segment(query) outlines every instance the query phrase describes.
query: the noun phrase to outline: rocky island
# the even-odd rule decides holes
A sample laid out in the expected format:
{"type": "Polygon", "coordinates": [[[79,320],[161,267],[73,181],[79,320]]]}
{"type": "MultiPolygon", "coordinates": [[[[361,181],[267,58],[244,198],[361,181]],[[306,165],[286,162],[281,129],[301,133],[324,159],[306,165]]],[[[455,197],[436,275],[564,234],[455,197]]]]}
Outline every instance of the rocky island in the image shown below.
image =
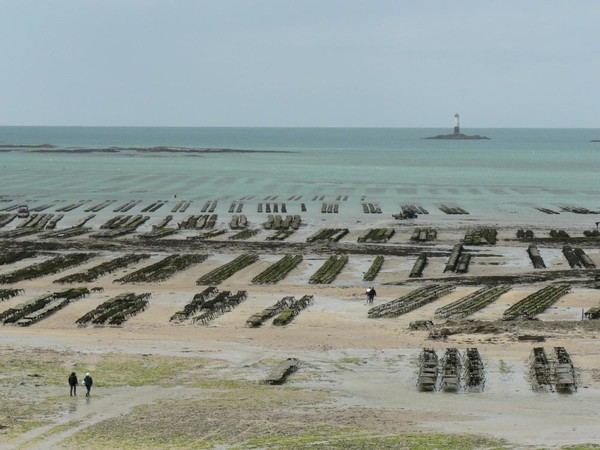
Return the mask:
{"type": "Polygon", "coordinates": [[[489,140],[490,138],[485,136],[475,135],[456,134],[452,134],[440,135],[428,137],[422,139],[434,139],[455,140],[489,140]]]}
{"type": "Polygon", "coordinates": [[[453,133],[451,134],[438,135],[430,137],[422,138],[425,139],[429,139],[452,140],[489,140],[490,138],[485,136],[475,135],[467,135],[460,133],[459,119],[459,115],[457,112],[454,116],[454,126],[453,133]]]}

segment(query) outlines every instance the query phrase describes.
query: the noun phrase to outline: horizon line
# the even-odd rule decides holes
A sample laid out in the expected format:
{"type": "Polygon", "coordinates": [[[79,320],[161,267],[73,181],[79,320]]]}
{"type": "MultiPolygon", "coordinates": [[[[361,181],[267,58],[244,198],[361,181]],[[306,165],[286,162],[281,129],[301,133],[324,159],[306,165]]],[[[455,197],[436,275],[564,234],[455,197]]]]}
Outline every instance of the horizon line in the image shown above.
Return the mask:
{"type": "MultiPolygon", "coordinates": [[[[452,126],[286,126],[282,125],[276,126],[251,126],[245,125],[241,126],[237,125],[0,125],[0,128],[104,128],[220,128],[224,129],[231,128],[254,129],[448,129],[452,130],[452,126]]],[[[487,127],[483,126],[471,127],[467,127],[461,126],[461,129],[467,130],[486,129],[552,129],[575,130],[595,130],[600,129],[600,126],[596,127],[558,127],[544,126],[522,127],[487,127]]]]}

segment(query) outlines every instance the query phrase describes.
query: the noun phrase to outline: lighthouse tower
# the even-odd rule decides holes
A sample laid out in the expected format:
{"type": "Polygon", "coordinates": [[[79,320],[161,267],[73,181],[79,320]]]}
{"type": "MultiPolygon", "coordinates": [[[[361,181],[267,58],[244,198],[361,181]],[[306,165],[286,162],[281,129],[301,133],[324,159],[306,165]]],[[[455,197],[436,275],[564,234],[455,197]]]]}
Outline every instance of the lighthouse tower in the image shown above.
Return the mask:
{"type": "Polygon", "coordinates": [[[460,134],[459,115],[458,113],[455,113],[454,118],[454,125],[453,134],[456,135],[460,134]]]}

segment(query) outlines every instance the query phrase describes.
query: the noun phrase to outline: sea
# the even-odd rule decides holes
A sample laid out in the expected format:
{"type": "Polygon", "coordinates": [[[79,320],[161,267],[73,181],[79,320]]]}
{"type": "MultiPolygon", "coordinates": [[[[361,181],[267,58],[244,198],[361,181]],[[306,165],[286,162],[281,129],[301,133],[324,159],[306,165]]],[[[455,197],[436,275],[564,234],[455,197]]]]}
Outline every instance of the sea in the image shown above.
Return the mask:
{"type": "Polygon", "coordinates": [[[375,202],[387,213],[399,212],[402,205],[415,204],[440,214],[439,205],[458,206],[483,218],[517,213],[522,216],[542,214],[535,207],[559,210],[565,205],[600,210],[600,141],[600,129],[463,129],[464,134],[488,136],[490,140],[430,140],[422,138],[451,132],[444,128],[224,128],[134,127],[0,127],[0,198],[32,203],[106,200],[190,200],[197,204],[203,201],[251,199],[256,202],[274,196],[280,201],[301,197],[300,201],[336,201],[348,195],[340,213],[362,213],[362,202],[375,202]],[[175,153],[163,151],[143,152],[134,149],[163,146],[190,149],[256,150],[252,152],[175,153]],[[84,152],[80,149],[112,149],[119,151],[84,152]],[[26,147],[51,144],[53,150],[26,147]]]}

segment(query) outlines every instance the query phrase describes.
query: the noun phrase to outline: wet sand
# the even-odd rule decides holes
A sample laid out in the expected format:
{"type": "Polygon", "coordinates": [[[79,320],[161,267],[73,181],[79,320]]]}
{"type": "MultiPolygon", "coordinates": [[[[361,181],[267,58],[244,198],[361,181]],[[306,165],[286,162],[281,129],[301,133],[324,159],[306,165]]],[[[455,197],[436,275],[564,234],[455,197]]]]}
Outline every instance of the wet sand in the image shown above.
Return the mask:
{"type": "MultiPolygon", "coordinates": [[[[84,237],[47,242],[32,236],[2,243],[4,251],[35,248],[44,251],[36,257],[0,267],[0,275],[45,259],[56,252],[95,251],[99,255],[79,267],[7,287],[23,287],[25,294],[0,303],[0,313],[46,292],[64,289],[52,281],[132,251],[152,253],[152,257],[88,284],[105,290],[77,301],[31,327],[1,326],[0,331],[0,389],[8,400],[0,408],[0,442],[4,448],[80,448],[129,446],[127,423],[145,410],[149,421],[160,412],[164,423],[178,420],[177,409],[163,403],[176,401],[182,411],[192,399],[212,398],[214,411],[197,420],[221,421],[221,426],[179,430],[171,434],[157,426],[147,434],[167,441],[138,440],[136,447],[159,448],[167,444],[187,449],[192,438],[206,446],[258,443],[260,449],[289,430],[290,447],[303,445],[300,435],[322,436],[313,428],[317,423],[329,430],[330,440],[365,438],[375,446],[380,436],[400,436],[413,433],[434,437],[437,433],[480,436],[506,440],[506,447],[551,447],[600,442],[600,429],[594,424],[600,395],[599,324],[581,321],[581,311],[598,305],[598,291],[593,288],[596,270],[570,269],[561,252],[562,241],[537,243],[549,268],[535,271],[526,253],[527,243],[514,238],[518,223],[502,225],[496,246],[467,246],[474,256],[467,275],[443,273],[452,246],[460,241],[469,226],[487,224],[472,217],[419,218],[415,221],[396,221],[382,215],[323,217],[314,213],[300,231],[282,243],[264,242],[265,231],[247,241],[233,242],[221,237],[205,242],[184,240],[196,232],[181,232],[172,239],[143,242],[132,236],[102,241],[84,237]],[[514,276],[513,289],[468,319],[494,324],[508,307],[551,282],[571,282],[573,290],[537,318],[492,332],[451,334],[445,341],[430,340],[428,331],[411,331],[408,324],[416,320],[432,320],[443,328],[445,320],[434,319],[434,310],[477,290],[488,276],[514,276]],[[440,356],[447,347],[477,347],[484,360],[486,379],[484,392],[419,392],[416,387],[419,351],[424,347],[434,347],[440,356]],[[206,325],[172,324],[168,319],[205,287],[194,284],[200,276],[245,252],[257,252],[260,260],[220,284],[219,290],[247,290],[249,299],[206,325]],[[531,390],[527,363],[533,347],[541,344],[549,354],[554,346],[565,346],[572,358],[579,377],[579,390],[569,394],[531,390]],[[364,291],[372,283],[378,291],[375,306],[402,296],[432,281],[456,284],[454,292],[398,318],[368,319],[364,291]],[[111,297],[124,292],[152,293],[148,309],[118,327],[76,327],[75,320],[111,297]],[[210,253],[210,258],[159,283],[119,284],[113,280],[176,252],[210,253]],[[284,327],[275,327],[270,320],[257,330],[243,327],[247,318],[288,295],[314,295],[315,302],[284,327]],[[289,251],[302,254],[305,258],[285,279],[274,285],[253,285],[252,278],[289,251]],[[331,253],[349,254],[349,263],[331,285],[310,285],[307,280],[331,253]],[[92,399],[65,397],[67,374],[73,369],[98,373],[92,399]],[[282,387],[265,387],[259,383],[275,365],[289,356],[300,359],[300,367],[282,387]],[[323,225],[350,227],[350,233],[337,244],[306,244],[306,238],[323,225]],[[145,357],[150,365],[177,365],[177,370],[137,386],[130,379],[139,375],[137,361],[145,357]],[[397,232],[387,245],[357,244],[356,239],[367,227],[392,226],[397,232]],[[423,244],[411,243],[410,236],[415,226],[435,226],[439,239],[423,244]],[[383,268],[373,283],[361,279],[377,253],[387,255],[383,268]],[[431,255],[422,280],[408,277],[414,261],[422,251],[431,255]],[[42,398],[49,402],[44,411],[24,410],[15,418],[17,404],[42,398]],[[278,414],[246,404],[244,399],[258,397],[277,405],[278,414]],[[125,364],[106,381],[105,359],[122,358],[125,364]],[[544,343],[521,342],[516,337],[522,334],[544,335],[544,343]],[[527,276],[542,273],[556,274],[553,280],[532,282],[527,276]],[[239,409],[225,411],[232,400],[218,396],[232,394],[239,409]],[[35,358],[48,362],[48,372],[57,372],[57,379],[47,374],[35,358]],[[281,401],[280,395],[299,396],[298,403],[281,401]],[[248,424],[242,434],[235,426],[240,423],[248,424]]],[[[590,241],[580,245],[596,264],[600,264],[600,242],[590,241]]],[[[566,228],[574,235],[588,229],[582,219],[566,228]]],[[[537,226],[535,235],[546,236],[549,228],[537,226]]],[[[73,222],[84,213],[72,212],[66,222],[73,222]]],[[[352,449],[352,440],[343,445],[352,449]]],[[[465,448],[486,447],[473,444],[465,448]]]]}

